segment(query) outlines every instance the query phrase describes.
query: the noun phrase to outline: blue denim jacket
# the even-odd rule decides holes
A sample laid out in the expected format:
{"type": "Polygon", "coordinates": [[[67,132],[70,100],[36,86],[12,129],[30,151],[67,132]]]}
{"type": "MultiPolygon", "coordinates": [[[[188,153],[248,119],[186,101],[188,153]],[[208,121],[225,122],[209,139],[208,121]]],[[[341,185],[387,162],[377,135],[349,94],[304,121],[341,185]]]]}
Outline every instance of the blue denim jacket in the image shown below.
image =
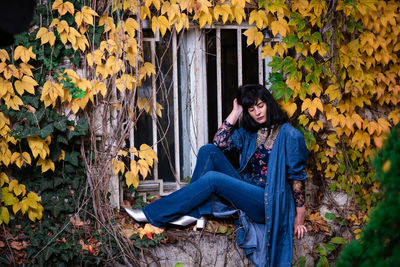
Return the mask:
{"type": "MultiPolygon", "coordinates": [[[[275,266],[290,267],[292,263],[292,249],[293,231],[295,212],[295,204],[291,187],[288,182],[288,179],[302,180],[308,178],[305,169],[308,154],[303,135],[296,129],[287,122],[281,126],[278,134],[273,146],[269,159],[265,190],[265,224],[259,224],[254,222],[242,212],[240,214],[240,219],[238,223],[237,240],[238,245],[245,249],[246,256],[251,259],[255,266],[275,266]]],[[[226,149],[234,149],[241,152],[240,166],[238,172],[242,175],[249,175],[244,172],[249,161],[256,149],[256,134],[248,132],[241,127],[232,133],[229,140],[230,146],[226,149]]]]}

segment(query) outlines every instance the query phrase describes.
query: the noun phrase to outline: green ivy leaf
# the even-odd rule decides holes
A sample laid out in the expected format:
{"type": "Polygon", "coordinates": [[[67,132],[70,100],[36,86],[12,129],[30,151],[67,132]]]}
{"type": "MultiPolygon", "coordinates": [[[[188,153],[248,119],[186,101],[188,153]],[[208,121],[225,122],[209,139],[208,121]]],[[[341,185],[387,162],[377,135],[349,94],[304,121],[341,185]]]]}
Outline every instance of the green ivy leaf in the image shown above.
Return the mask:
{"type": "Polygon", "coordinates": [[[63,135],[58,135],[57,137],[57,141],[58,143],[62,143],[68,145],[68,139],[63,135]]]}
{"type": "Polygon", "coordinates": [[[327,252],[325,248],[321,247],[320,247],[316,249],[319,254],[325,256],[327,256],[327,252]]]}
{"type": "Polygon", "coordinates": [[[329,267],[329,263],[327,258],[328,257],[324,256],[320,258],[316,266],[317,267],[329,267]]]}
{"type": "Polygon", "coordinates": [[[271,73],[269,77],[269,82],[272,84],[278,82],[283,81],[283,77],[281,73],[280,73],[274,72],[276,73],[271,73]]]}
{"type": "Polygon", "coordinates": [[[342,237],[333,237],[330,241],[330,243],[339,244],[343,245],[346,244],[346,240],[342,237]]]}
{"type": "Polygon", "coordinates": [[[300,258],[299,258],[297,262],[297,266],[300,267],[304,267],[306,263],[306,257],[304,256],[300,258]]]}
{"type": "Polygon", "coordinates": [[[312,71],[312,68],[316,65],[315,60],[311,57],[307,57],[303,64],[306,70],[311,71],[312,71]]]}
{"type": "Polygon", "coordinates": [[[331,251],[335,250],[336,248],[334,245],[330,244],[324,244],[325,249],[331,251]]]}
{"type": "Polygon", "coordinates": [[[273,95],[275,99],[279,99],[283,98],[286,103],[290,98],[292,96],[293,92],[283,81],[280,81],[275,83],[269,88],[272,92],[273,90],[273,95]]]}
{"type": "Polygon", "coordinates": [[[39,137],[43,139],[47,138],[50,134],[54,132],[54,130],[53,125],[48,125],[46,126],[40,130],[40,131],[38,135],[39,137]]]}
{"type": "Polygon", "coordinates": [[[298,35],[291,34],[293,35],[289,35],[284,38],[283,41],[286,42],[287,47],[290,48],[294,46],[298,46],[297,45],[299,41],[298,37],[296,36],[298,35]]]}
{"type": "Polygon", "coordinates": [[[85,119],[83,118],[79,118],[75,127],[75,131],[77,131],[82,135],[86,134],[86,132],[88,129],[89,128],[87,123],[85,119]]]}
{"type": "Polygon", "coordinates": [[[69,153],[66,153],[65,157],[65,161],[68,162],[69,162],[73,165],[77,167],[79,166],[78,160],[79,152],[75,151],[73,151],[69,153]]]}
{"type": "Polygon", "coordinates": [[[336,214],[332,213],[326,213],[325,216],[326,219],[330,220],[334,220],[336,218],[336,214]]]}
{"type": "Polygon", "coordinates": [[[281,70],[282,69],[283,59],[279,57],[273,56],[271,61],[268,64],[268,66],[272,68],[272,72],[277,72],[281,70]]]}
{"type": "Polygon", "coordinates": [[[67,125],[66,124],[66,119],[64,118],[62,119],[53,123],[54,127],[60,131],[65,132],[66,130],[67,125]]]}

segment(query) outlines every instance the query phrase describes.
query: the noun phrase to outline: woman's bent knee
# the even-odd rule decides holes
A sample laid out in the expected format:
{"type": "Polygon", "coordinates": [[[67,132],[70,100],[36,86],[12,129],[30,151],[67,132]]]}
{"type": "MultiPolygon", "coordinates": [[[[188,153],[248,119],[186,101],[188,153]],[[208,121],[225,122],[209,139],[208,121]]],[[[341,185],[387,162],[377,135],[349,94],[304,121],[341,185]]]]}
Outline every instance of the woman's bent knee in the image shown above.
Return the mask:
{"type": "Polygon", "coordinates": [[[217,152],[216,151],[220,152],[220,149],[214,145],[212,144],[207,144],[203,146],[199,149],[199,150],[198,154],[203,153],[217,152]]]}
{"type": "Polygon", "coordinates": [[[206,180],[211,188],[212,188],[214,192],[218,187],[226,182],[224,175],[222,173],[215,171],[209,171],[203,175],[202,178],[206,180]]]}

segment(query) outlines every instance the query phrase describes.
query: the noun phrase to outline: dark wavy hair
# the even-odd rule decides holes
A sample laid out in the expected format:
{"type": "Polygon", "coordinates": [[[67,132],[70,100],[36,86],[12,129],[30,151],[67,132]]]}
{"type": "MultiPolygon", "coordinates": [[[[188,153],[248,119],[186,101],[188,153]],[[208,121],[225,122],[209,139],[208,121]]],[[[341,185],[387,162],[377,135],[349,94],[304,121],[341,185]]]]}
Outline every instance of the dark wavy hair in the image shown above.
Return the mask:
{"type": "Polygon", "coordinates": [[[242,124],[245,129],[251,132],[257,132],[261,128],[269,128],[280,125],[288,121],[288,117],[286,113],[282,110],[275,100],[271,94],[264,86],[256,84],[247,84],[239,87],[237,95],[238,104],[242,105],[243,109],[243,113],[242,124]],[[248,113],[248,109],[257,103],[258,99],[266,103],[267,107],[267,119],[265,123],[261,124],[257,123],[248,113]]]}

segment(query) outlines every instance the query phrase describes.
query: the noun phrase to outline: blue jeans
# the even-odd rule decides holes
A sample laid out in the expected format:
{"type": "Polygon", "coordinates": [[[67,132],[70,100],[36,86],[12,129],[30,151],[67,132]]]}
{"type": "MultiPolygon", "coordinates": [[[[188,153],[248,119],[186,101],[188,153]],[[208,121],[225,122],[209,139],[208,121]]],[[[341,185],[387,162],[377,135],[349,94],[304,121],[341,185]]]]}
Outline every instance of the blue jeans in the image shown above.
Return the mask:
{"type": "Polygon", "coordinates": [[[229,202],[232,206],[245,212],[254,221],[260,223],[264,223],[265,217],[264,188],[249,183],[242,180],[240,176],[232,165],[219,148],[214,145],[211,144],[201,147],[199,151],[195,168],[190,184],[174,192],[169,195],[151,203],[142,209],[151,224],[160,227],[173,220],[183,215],[189,215],[197,217],[208,214],[212,214],[213,210],[213,204],[219,198],[229,202]]]}

